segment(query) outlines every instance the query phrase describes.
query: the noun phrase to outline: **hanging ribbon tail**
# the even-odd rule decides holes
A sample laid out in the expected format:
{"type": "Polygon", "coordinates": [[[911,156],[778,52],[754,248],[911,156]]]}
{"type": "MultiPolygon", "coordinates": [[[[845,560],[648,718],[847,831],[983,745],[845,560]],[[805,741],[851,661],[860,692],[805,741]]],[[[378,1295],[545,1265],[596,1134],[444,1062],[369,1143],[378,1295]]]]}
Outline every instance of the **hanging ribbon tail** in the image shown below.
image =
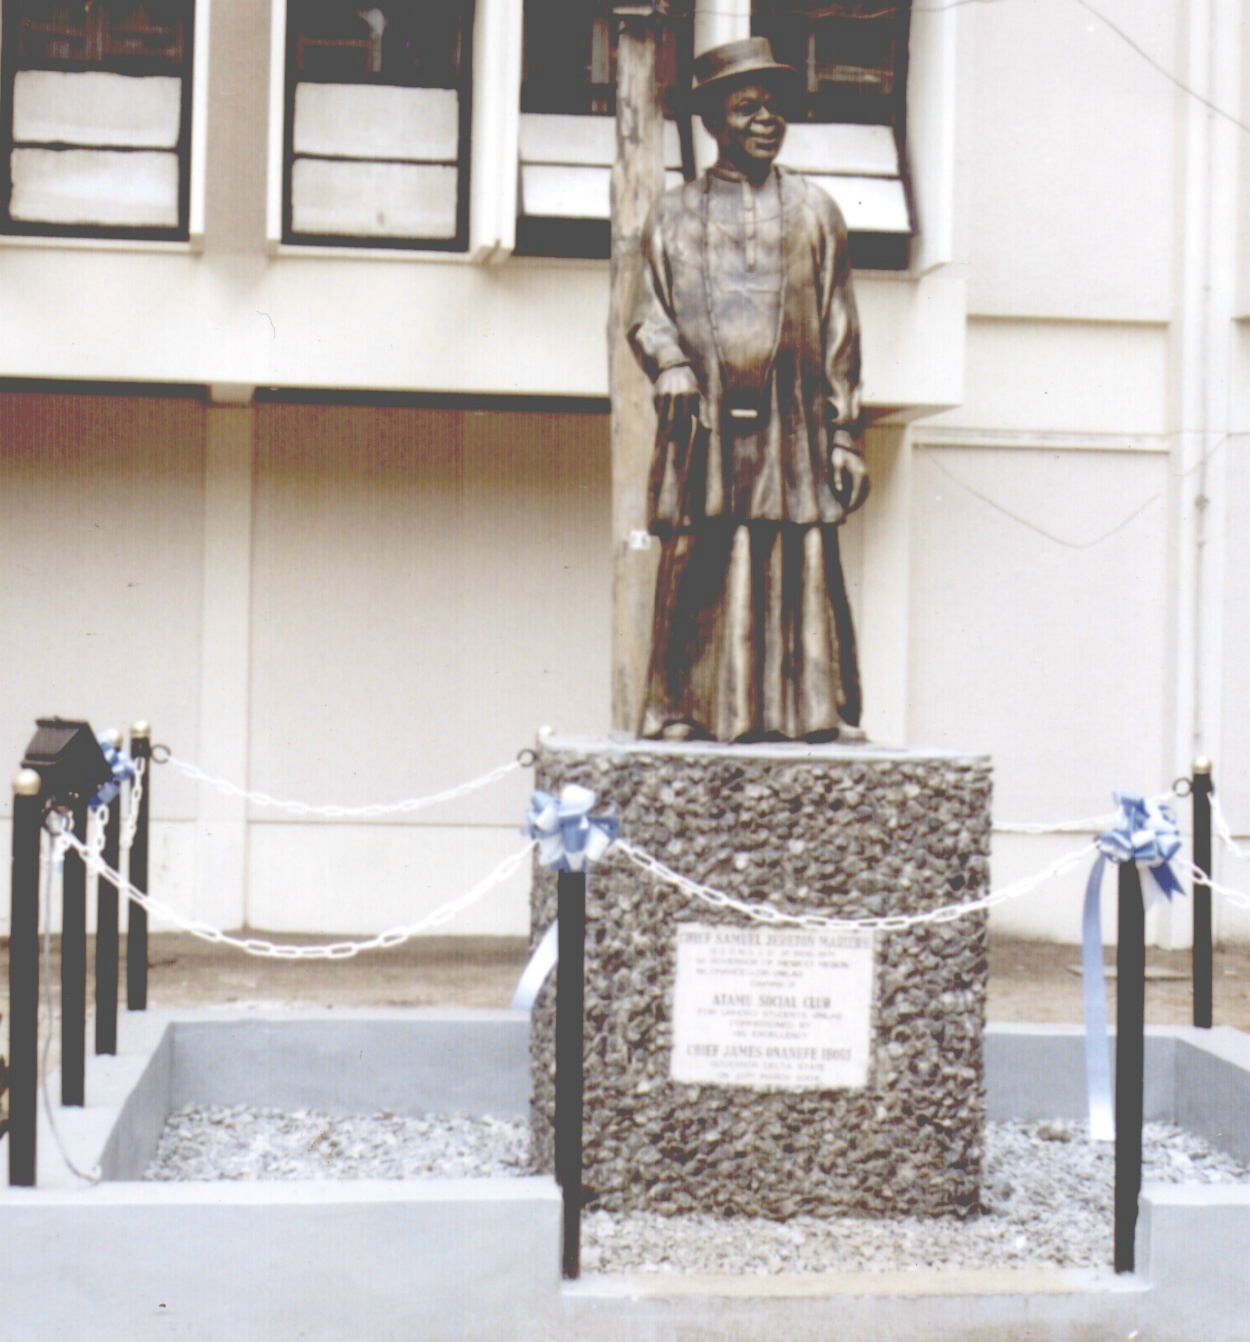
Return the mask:
{"type": "Polygon", "coordinates": [[[1179,880],[1167,861],[1148,869],[1155,883],[1163,894],[1170,900],[1176,894],[1185,895],[1185,891],[1179,880]]]}
{"type": "Polygon", "coordinates": [[[1095,861],[1086,887],[1082,925],[1082,973],[1085,1028],[1085,1046],[1090,1135],[1092,1141],[1111,1141],[1116,1136],[1112,1105],[1110,1050],[1107,1021],[1105,977],[1101,928],[1100,898],[1107,857],[1101,853],[1095,861]]]}
{"type": "Polygon", "coordinates": [[[558,960],[558,921],[553,919],[531,956],[518,983],[511,1005],[511,1010],[529,1013],[532,1009],[538,994],[558,960]]]}

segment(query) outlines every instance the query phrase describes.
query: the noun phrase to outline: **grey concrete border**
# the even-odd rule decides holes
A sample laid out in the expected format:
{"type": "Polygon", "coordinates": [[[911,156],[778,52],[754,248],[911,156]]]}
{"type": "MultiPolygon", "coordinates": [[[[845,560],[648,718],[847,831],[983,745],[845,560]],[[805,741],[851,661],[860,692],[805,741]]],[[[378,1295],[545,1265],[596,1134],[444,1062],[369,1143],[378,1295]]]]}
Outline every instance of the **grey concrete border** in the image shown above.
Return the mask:
{"type": "MultiPolygon", "coordinates": [[[[224,1084],[236,1103],[308,1103],[346,1112],[374,1068],[397,1105],[525,1112],[527,1021],[508,1012],[263,1010],[125,1016],[120,1057],[89,1060],[87,1109],[57,1113],[70,1153],[85,1167],[98,1159],[112,1182],[80,1187],[63,1170],[35,1190],[0,1189],[0,1308],[8,1336],[88,1336],[95,1342],[137,1342],[171,1332],[263,1342],[298,1335],[319,1342],[389,1341],[480,1342],[819,1342],[914,1338],[932,1342],[1099,1342],[1136,1333],[1146,1342],[1232,1342],[1243,1337],[1250,1310],[1250,1188],[1222,1186],[1149,1186],[1143,1191],[1136,1276],[1063,1271],[917,1272],[765,1278],[602,1276],[560,1286],[560,1198],[550,1179],[353,1183],[146,1185],[126,1180],[142,1165],[175,1096],[221,1101],[224,1084]],[[326,1092],[301,1075],[297,1061],[309,1050],[326,1092]]],[[[1250,1038],[1235,1031],[1168,1028],[1147,1033],[1147,1116],[1174,1119],[1243,1158],[1250,1152],[1250,1038]]],[[[993,1117],[1080,1117],[1084,1109],[1081,1032],[1065,1027],[997,1026],[986,1036],[987,1104],[993,1117]]],[[[47,1130],[41,1132],[41,1179],[60,1163],[47,1130]]]]}
{"type": "Polygon", "coordinates": [[[118,1057],[88,1058],[86,1108],[54,1110],[59,1136],[79,1169],[100,1168],[106,1181],[90,1187],[67,1171],[41,1105],[38,1189],[0,1189],[0,1337],[89,1337],[94,1342],[133,1342],[178,1333],[251,1342],[299,1337],[317,1342],[445,1342],[538,1342],[556,1335],[562,1202],[551,1178],[149,1185],[139,1182],[171,1107],[198,1102],[323,1108],[331,1112],[457,1111],[520,1116],[528,1109],[528,1021],[510,1012],[293,1010],[127,1014],[121,1021],[118,1057]]]}
{"type": "Polygon", "coordinates": [[[349,1018],[336,1011],[331,1019],[248,1020],[232,1024],[226,1032],[217,1023],[188,1021],[175,1024],[171,1108],[210,1103],[291,1109],[316,1108],[336,1114],[370,1113],[385,1108],[398,1114],[469,1112],[496,1117],[525,1118],[529,1109],[528,1032],[524,1017],[510,1013],[469,1018],[349,1018]]]}

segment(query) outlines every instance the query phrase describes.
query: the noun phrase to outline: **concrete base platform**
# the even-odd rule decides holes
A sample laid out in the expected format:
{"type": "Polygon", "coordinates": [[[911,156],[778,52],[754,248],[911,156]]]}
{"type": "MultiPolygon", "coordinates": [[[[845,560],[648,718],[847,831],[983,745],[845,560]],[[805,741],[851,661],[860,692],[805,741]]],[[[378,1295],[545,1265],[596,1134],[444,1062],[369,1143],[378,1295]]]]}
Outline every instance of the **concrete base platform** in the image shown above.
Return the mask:
{"type": "MultiPolygon", "coordinates": [[[[149,1337],[273,1339],[535,1342],[806,1342],[817,1339],[1072,1342],[1138,1337],[1144,1342],[1230,1342],[1243,1337],[1250,1312],[1250,1188],[1226,1186],[1147,1186],[1142,1195],[1135,1276],[1053,1270],[931,1271],[756,1277],[630,1275],[559,1282],[560,1200],[549,1179],[147,1185],[136,1181],[170,1108],[200,1102],[323,1108],[332,1112],[466,1110],[503,1116],[524,1114],[528,1105],[527,1020],[505,1012],[295,1010],[147,1014],[123,1018],[120,1057],[89,1060],[86,1109],[55,1113],[74,1162],[104,1167],[106,1181],[87,1187],[68,1175],[46,1126],[41,1128],[40,1188],[0,1190],[0,1336],[92,1338],[92,1342],[138,1342],[149,1337]]],[[[1250,1158],[1250,1037],[1234,1031],[1173,1028],[1148,1032],[1146,1117],[1176,1120],[1233,1154],[1250,1158]]],[[[1079,1029],[991,1026],[986,1037],[987,1109],[991,1118],[1079,1118],[1084,1110],[1079,1029]]]]}

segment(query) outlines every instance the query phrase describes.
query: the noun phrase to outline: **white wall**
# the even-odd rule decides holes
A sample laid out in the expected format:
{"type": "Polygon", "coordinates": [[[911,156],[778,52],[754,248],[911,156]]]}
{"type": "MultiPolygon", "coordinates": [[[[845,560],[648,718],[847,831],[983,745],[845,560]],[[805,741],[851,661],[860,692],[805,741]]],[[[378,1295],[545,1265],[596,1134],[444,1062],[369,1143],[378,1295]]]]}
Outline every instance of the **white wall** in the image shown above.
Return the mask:
{"type": "MultiPolygon", "coordinates": [[[[258,408],[252,642],[250,776],[254,785],[277,795],[357,805],[423,795],[472,778],[517,756],[545,722],[573,731],[603,731],[608,719],[609,566],[607,421],[603,416],[264,406],[258,408]]],[[[377,930],[460,892],[521,841],[517,832],[533,777],[527,771],[472,797],[404,821],[352,829],[284,822],[254,811],[249,856],[248,921],[261,926],[303,927],[311,907],[316,925],[338,930],[377,930]]],[[[528,927],[524,880],[454,930],[524,933],[528,927]]]]}
{"type": "MultiPolygon", "coordinates": [[[[1166,322],[1171,310],[1177,215],[1177,96],[1174,87],[1078,4],[985,5],[976,15],[969,150],[971,239],[970,306],[978,314],[1166,322]]],[[[1147,6],[1135,0],[1111,0],[1099,7],[1166,66],[1175,63],[1181,5],[1173,0],[1147,6]]]]}
{"type": "MultiPolygon", "coordinates": [[[[1244,235],[1250,137],[1178,89],[1153,60],[1216,103],[1250,118],[1250,29],[1232,2],[1101,0],[1100,7],[1150,59],[1077,4],[985,4],[917,15],[911,142],[924,205],[917,274],[858,276],[876,493],[845,536],[874,736],[994,753],[999,821],[1066,819],[1106,811],[1114,787],[1158,791],[1189,766],[1193,722],[1203,712],[1221,798],[1240,833],[1250,831],[1250,718],[1247,714],[1250,305],[1244,235]]],[[[84,713],[100,728],[147,716],[179,752],[272,793],[353,803],[422,793],[510,758],[542,722],[593,732],[608,725],[609,479],[606,419],[584,414],[266,404],[231,410],[187,400],[48,393],[0,396],[0,542],[11,579],[0,598],[14,647],[3,690],[3,737],[15,765],[38,712],[84,713]],[[111,657],[98,656],[101,614],[127,630],[111,657]]],[[[268,247],[269,8],[222,0],[212,8],[203,160],[204,238],[185,247],[0,240],[0,375],[213,385],[247,399],[254,386],[504,395],[604,396],[608,273],[604,264],[268,247]]],[[[282,928],[377,931],[458,892],[510,846],[526,788],[522,777],[438,816],[344,829],[275,820],[201,795],[165,770],[157,773],[155,883],[196,916],[282,928]]],[[[1075,940],[1080,876],[995,915],[998,927],[1075,940]]],[[[1069,841],[998,834],[996,882],[1039,869],[1069,841]]],[[[521,931],[527,922],[522,880],[462,928],[521,931]]],[[[1219,909],[1217,929],[1250,937],[1250,918],[1219,909]]],[[[1151,926],[1162,941],[1185,939],[1181,914],[1151,926]]],[[[1250,862],[1223,874],[1250,888],[1250,862]]]]}
{"type": "MultiPolygon", "coordinates": [[[[1236,402],[1245,353],[1230,324],[1236,270],[1224,259],[1243,226],[1236,201],[1245,199],[1246,137],[1210,107],[1245,108],[1240,6],[1118,1],[1097,6],[1109,23],[1079,5],[978,5],[962,20],[961,68],[974,71],[963,109],[961,160],[969,304],[966,392],[962,406],[916,427],[912,609],[910,724],[943,736],[990,743],[996,762],[996,817],[1000,822],[1075,818],[1108,810],[1112,788],[1161,792],[1202,752],[1215,757],[1217,782],[1240,830],[1246,828],[1242,766],[1247,717],[1239,688],[1244,660],[1244,406],[1236,402]],[[961,704],[958,691],[971,682],[983,689],[975,710],[961,704]],[[1229,191],[1240,164],[1243,186],[1229,191]]],[[[1076,940],[1082,871],[1044,894],[995,912],[998,927],[1076,940]]],[[[994,873],[998,885],[1039,868],[1073,840],[997,834],[994,873]]],[[[1171,945],[1188,940],[1188,907],[1152,917],[1152,936],[1171,945]]],[[[1217,933],[1246,936],[1246,917],[1217,905],[1217,933]]],[[[1250,865],[1222,861],[1221,872],[1235,885],[1250,889],[1250,865]]]]}

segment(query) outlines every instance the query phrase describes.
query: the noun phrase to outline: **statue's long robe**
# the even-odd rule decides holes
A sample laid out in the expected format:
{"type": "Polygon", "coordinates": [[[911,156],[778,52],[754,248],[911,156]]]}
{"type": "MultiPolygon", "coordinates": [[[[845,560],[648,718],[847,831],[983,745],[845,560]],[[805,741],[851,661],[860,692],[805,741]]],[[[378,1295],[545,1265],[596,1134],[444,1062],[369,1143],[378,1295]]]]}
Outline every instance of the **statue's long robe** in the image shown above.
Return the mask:
{"type": "Polygon", "coordinates": [[[650,488],[651,528],[663,541],[642,733],[651,736],[678,722],[718,739],[819,737],[858,722],[860,697],[853,635],[835,531],[845,515],[829,466],[834,444],[853,450],[860,421],[860,342],[845,223],[830,196],[801,177],[775,170],[757,187],[720,164],[698,181],[672,190],[658,201],[644,232],[644,263],[629,337],[651,379],[676,366],[689,366],[701,389],[698,425],[683,442],[657,438],[650,488]],[[743,432],[728,408],[753,398],[765,408],[762,423],[743,432]]]}

